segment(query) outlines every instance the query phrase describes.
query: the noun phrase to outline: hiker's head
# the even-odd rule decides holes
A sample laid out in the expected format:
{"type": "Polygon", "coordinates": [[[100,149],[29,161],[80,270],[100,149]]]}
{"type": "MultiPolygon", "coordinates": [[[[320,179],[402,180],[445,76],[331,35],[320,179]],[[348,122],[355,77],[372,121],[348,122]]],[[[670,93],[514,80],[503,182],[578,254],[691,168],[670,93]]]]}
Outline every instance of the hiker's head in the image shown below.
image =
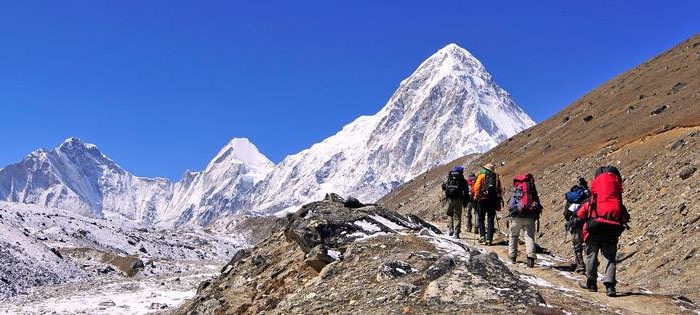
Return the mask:
{"type": "Polygon", "coordinates": [[[453,169],[453,171],[460,172],[464,171],[463,170],[463,167],[459,165],[457,167],[456,165],[453,169]]]}
{"type": "Polygon", "coordinates": [[[481,169],[482,173],[491,172],[493,172],[495,167],[496,166],[492,163],[488,163],[486,164],[481,166],[481,169]]]}
{"type": "Polygon", "coordinates": [[[582,177],[578,177],[578,185],[585,188],[588,188],[588,184],[584,177],[580,176],[582,177]]]}

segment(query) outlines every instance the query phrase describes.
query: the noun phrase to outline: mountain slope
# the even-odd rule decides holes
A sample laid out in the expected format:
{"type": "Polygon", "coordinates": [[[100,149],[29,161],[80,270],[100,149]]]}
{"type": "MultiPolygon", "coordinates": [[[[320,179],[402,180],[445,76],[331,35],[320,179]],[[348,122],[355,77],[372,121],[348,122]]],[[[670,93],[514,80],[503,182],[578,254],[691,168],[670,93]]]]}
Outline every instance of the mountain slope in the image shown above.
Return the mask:
{"type": "Polygon", "coordinates": [[[183,178],[174,185],[173,197],[161,213],[161,224],[178,226],[186,223],[193,219],[200,225],[207,225],[221,213],[239,209],[255,184],[263,179],[273,168],[274,164],[262,154],[258,150],[248,139],[234,138],[213,158],[204,171],[195,173],[187,172],[183,178]]]}
{"type": "Polygon", "coordinates": [[[645,288],[659,293],[684,294],[695,300],[699,299],[700,279],[697,274],[698,231],[700,227],[700,210],[693,201],[700,191],[697,170],[700,159],[700,105],[700,33],[643,64],[612,79],[584,96],[551,118],[505,141],[474,161],[466,157],[432,170],[384,197],[379,203],[440,221],[444,217],[439,184],[449,168],[460,162],[473,169],[486,162],[505,163],[497,169],[505,186],[509,186],[511,176],[528,171],[535,175],[545,210],[538,242],[561,256],[571,256],[571,245],[564,237],[562,210],[564,204],[563,195],[575,182],[578,175],[590,180],[596,167],[609,164],[617,165],[624,177],[624,200],[632,215],[631,230],[624,233],[620,242],[620,252],[635,255],[618,265],[618,279],[626,284],[645,288]]]}
{"type": "Polygon", "coordinates": [[[161,178],[153,179],[136,177],[128,173],[99,151],[98,147],[83,142],[76,138],[69,138],[58,147],[49,151],[42,149],[33,152],[20,162],[0,169],[0,200],[14,202],[31,203],[70,209],[82,215],[97,217],[102,217],[114,215],[137,221],[149,222],[156,218],[156,211],[166,203],[171,193],[173,183],[161,178]]]}
{"type": "Polygon", "coordinates": [[[360,117],[329,138],[297,154],[289,156],[274,168],[268,177],[256,187],[253,200],[245,207],[263,213],[268,213],[296,207],[307,201],[321,199],[326,192],[335,192],[356,197],[366,201],[373,201],[420,173],[464,154],[482,152],[535,123],[511,100],[509,94],[495,84],[483,65],[467,51],[454,44],[449,44],[423,62],[411,76],[404,80],[386,105],[376,115],[360,117]]]}

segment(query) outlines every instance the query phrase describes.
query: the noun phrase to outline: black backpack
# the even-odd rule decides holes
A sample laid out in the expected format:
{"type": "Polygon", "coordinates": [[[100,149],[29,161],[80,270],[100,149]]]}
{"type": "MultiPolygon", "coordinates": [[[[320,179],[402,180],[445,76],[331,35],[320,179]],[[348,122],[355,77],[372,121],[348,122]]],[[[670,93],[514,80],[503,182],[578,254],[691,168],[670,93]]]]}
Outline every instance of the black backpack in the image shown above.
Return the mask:
{"type": "Polygon", "coordinates": [[[445,191],[446,197],[451,198],[464,198],[463,192],[464,190],[462,186],[464,181],[463,172],[457,171],[450,171],[445,185],[445,191]]]}
{"type": "Polygon", "coordinates": [[[498,190],[497,183],[498,181],[497,174],[493,172],[489,172],[485,174],[483,182],[480,188],[480,192],[479,193],[482,199],[493,199],[498,197],[498,190]]]}

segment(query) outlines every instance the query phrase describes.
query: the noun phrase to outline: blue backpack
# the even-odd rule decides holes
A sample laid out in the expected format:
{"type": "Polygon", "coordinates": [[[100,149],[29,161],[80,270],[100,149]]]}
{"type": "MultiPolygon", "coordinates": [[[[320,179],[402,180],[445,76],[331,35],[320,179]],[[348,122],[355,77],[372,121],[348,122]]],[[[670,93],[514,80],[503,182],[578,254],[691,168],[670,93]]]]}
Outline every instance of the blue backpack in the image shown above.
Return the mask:
{"type": "Polygon", "coordinates": [[[588,197],[589,199],[589,194],[588,190],[583,187],[576,185],[571,188],[569,192],[565,193],[565,197],[567,201],[568,202],[574,204],[580,204],[584,202],[588,197]]]}

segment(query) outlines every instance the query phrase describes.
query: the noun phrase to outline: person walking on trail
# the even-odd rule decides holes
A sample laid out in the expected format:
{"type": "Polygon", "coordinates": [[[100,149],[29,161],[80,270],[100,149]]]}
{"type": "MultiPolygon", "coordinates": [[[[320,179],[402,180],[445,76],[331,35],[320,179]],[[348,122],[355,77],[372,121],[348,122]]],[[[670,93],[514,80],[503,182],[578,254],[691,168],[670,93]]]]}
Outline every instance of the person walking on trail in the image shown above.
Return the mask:
{"type": "Polygon", "coordinates": [[[590,192],[587,181],[583,177],[579,177],[577,184],[572,187],[569,192],[565,193],[565,205],[563,210],[563,214],[566,221],[565,226],[566,231],[571,235],[575,264],[575,272],[581,274],[585,274],[585,265],[583,255],[583,220],[579,219],[576,215],[582,204],[590,198],[590,192]]]}
{"type": "Polygon", "coordinates": [[[480,237],[479,242],[484,243],[488,246],[492,245],[494,229],[494,220],[496,215],[496,211],[500,210],[503,203],[501,183],[498,174],[494,172],[495,166],[491,163],[482,166],[479,174],[474,185],[473,193],[474,198],[477,202],[477,216],[479,233],[480,237]],[[487,220],[487,226],[485,226],[485,220],[487,220]]]}
{"type": "Polygon", "coordinates": [[[591,182],[591,196],[588,202],[584,203],[576,214],[579,219],[585,220],[583,231],[583,237],[585,244],[586,259],[585,263],[587,280],[585,284],[578,284],[592,292],[597,292],[598,251],[607,261],[604,274],[603,283],[606,288],[606,296],[616,296],[616,256],[619,237],[627,226],[630,216],[622,201],[622,181],[619,170],[615,166],[598,167],[594,178],[591,182]]]}
{"type": "Polygon", "coordinates": [[[449,217],[449,221],[448,225],[449,235],[459,239],[460,233],[462,209],[465,203],[469,201],[469,197],[468,186],[463,174],[463,166],[456,166],[448,173],[447,180],[442,184],[442,188],[448,201],[446,212],[449,217]]]}
{"type": "MultiPolygon", "coordinates": [[[[477,225],[477,217],[478,217],[476,209],[476,203],[473,197],[470,197],[470,200],[466,203],[465,207],[466,217],[466,228],[467,232],[473,232],[478,234],[478,228],[471,229],[477,225]],[[472,222],[472,210],[474,214],[474,219],[472,222]]],[[[468,191],[470,194],[470,196],[473,195],[473,188],[477,178],[474,172],[471,172],[466,179],[468,186],[468,191]]]]}
{"type": "Polygon", "coordinates": [[[508,203],[508,209],[510,213],[509,236],[509,257],[512,263],[516,263],[518,251],[518,241],[521,229],[525,232],[524,237],[526,248],[527,259],[526,263],[529,268],[533,268],[536,259],[535,246],[535,222],[539,217],[543,208],[540,203],[539,197],[536,189],[534,177],[528,173],[513,177],[513,191],[510,199],[508,203]]]}

